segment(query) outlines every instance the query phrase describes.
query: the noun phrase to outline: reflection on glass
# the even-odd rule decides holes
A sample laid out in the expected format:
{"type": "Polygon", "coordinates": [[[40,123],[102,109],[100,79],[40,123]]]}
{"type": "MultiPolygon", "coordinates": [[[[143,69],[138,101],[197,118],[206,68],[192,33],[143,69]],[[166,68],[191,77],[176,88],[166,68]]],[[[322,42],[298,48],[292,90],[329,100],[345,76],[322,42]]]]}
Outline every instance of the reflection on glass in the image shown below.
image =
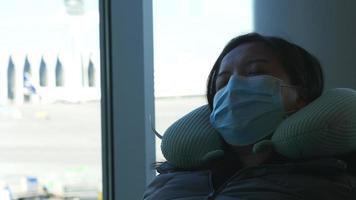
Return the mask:
{"type": "Polygon", "coordinates": [[[1,2],[0,11],[1,25],[0,38],[0,176],[0,199],[99,199],[102,191],[101,174],[100,81],[94,82],[94,77],[100,77],[99,56],[99,27],[98,0],[52,0],[31,0],[27,1],[13,0],[1,2]]]}

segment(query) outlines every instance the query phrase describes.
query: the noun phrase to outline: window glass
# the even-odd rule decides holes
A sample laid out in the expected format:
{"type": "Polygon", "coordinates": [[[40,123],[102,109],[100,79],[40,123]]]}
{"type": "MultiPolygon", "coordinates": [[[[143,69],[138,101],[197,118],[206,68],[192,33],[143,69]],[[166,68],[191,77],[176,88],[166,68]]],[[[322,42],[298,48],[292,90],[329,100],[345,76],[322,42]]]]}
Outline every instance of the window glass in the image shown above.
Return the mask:
{"type": "MultiPolygon", "coordinates": [[[[253,0],[222,0],[218,1],[214,0],[172,0],[168,1],[164,0],[153,0],[154,32],[154,68],[156,123],[156,128],[158,132],[162,133],[175,121],[194,108],[207,103],[205,97],[207,78],[211,68],[226,43],[235,36],[253,31],[252,4],[253,0]]],[[[160,140],[157,138],[156,149],[157,161],[163,161],[164,159],[160,150],[160,140]]]]}
{"type": "Polygon", "coordinates": [[[0,128],[0,199],[50,199],[97,199],[101,197],[101,150],[100,81],[93,81],[100,77],[99,28],[98,0],[12,0],[1,2],[0,13],[0,128]]]}

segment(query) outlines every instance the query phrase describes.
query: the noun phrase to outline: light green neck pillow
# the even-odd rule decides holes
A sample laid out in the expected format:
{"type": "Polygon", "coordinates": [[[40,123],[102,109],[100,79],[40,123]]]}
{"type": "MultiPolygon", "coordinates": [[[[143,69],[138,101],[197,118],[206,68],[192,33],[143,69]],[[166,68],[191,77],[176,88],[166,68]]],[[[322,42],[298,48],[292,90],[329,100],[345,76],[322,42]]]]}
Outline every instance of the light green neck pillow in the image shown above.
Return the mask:
{"type": "Polygon", "coordinates": [[[289,117],[281,123],[272,136],[270,140],[262,141],[254,145],[254,151],[258,153],[272,148],[279,153],[289,158],[305,158],[337,155],[344,154],[356,151],[356,91],[351,89],[343,88],[336,88],[328,91],[305,107],[300,110],[289,117]]]}
{"type": "Polygon", "coordinates": [[[166,130],[162,138],[161,147],[162,153],[167,160],[176,167],[186,169],[196,169],[205,165],[210,161],[224,154],[223,145],[223,141],[219,134],[211,125],[209,120],[210,110],[208,106],[204,105],[192,111],[175,122],[166,130]]]}
{"type": "MultiPolygon", "coordinates": [[[[257,153],[273,150],[291,159],[338,155],[356,151],[356,91],[351,89],[341,88],[336,88],[328,91],[302,109],[290,116],[280,124],[272,136],[270,140],[263,140],[254,145],[254,152],[257,153]]],[[[171,125],[166,131],[163,136],[161,146],[162,153],[169,162],[179,168],[188,169],[195,169],[203,166],[210,161],[224,154],[224,143],[218,132],[211,126],[209,121],[210,111],[207,104],[194,110],[183,117],[171,125]]]]}

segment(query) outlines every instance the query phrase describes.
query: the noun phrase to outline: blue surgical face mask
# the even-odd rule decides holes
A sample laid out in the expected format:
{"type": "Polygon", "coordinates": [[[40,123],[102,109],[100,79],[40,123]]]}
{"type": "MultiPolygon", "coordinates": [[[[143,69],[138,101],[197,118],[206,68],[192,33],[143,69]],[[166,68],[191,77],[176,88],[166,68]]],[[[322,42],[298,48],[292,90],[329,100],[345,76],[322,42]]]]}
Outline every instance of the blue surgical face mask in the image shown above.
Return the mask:
{"type": "Polygon", "coordinates": [[[233,75],[226,86],[218,91],[214,97],[213,110],[210,117],[211,123],[218,131],[228,144],[238,146],[243,146],[253,144],[262,139],[270,135],[277,127],[287,115],[287,113],[284,108],[281,91],[281,87],[295,87],[289,85],[283,84],[283,81],[275,77],[268,75],[262,75],[250,77],[245,77],[233,75]]]}

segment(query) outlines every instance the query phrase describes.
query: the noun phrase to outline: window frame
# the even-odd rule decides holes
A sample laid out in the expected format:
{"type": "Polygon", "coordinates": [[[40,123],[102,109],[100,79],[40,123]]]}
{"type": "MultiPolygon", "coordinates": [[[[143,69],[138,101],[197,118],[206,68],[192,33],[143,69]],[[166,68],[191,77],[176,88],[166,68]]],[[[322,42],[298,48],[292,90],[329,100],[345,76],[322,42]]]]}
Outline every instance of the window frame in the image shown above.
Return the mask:
{"type": "Polygon", "coordinates": [[[151,129],[150,119],[154,120],[153,65],[153,45],[152,0],[99,0],[100,26],[101,81],[102,145],[103,189],[103,196],[105,200],[124,199],[141,199],[145,188],[156,174],[152,166],[155,161],[155,144],[154,135],[151,129]]]}

